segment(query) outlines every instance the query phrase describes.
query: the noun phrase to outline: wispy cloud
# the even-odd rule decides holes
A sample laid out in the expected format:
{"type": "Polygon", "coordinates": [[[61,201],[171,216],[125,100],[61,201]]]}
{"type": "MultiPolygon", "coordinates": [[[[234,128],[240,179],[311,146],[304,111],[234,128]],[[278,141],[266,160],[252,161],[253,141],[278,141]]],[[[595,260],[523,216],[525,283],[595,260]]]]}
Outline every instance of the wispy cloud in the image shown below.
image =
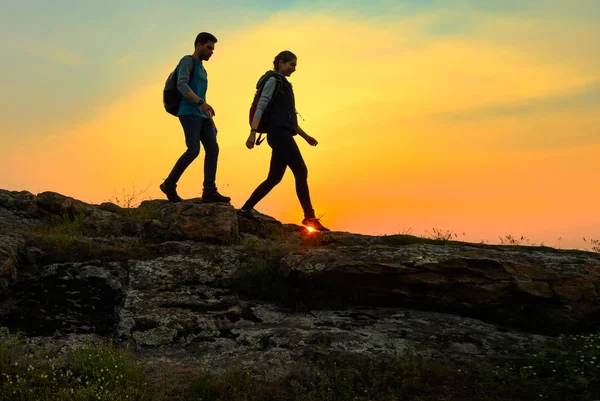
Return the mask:
{"type": "Polygon", "coordinates": [[[476,107],[464,110],[437,113],[438,117],[451,120],[500,118],[503,117],[521,117],[560,112],[584,111],[591,109],[600,108],[600,80],[595,80],[586,84],[574,88],[549,95],[528,99],[520,99],[515,102],[507,102],[490,105],[483,107],[476,107]]]}
{"type": "Polygon", "coordinates": [[[69,49],[61,47],[49,47],[46,46],[42,47],[22,47],[20,50],[30,55],[43,58],[49,61],[76,68],[82,68],[84,64],[83,59],[79,54],[69,49]]]}
{"type": "Polygon", "coordinates": [[[125,56],[118,57],[113,60],[114,64],[119,65],[124,65],[135,59],[135,56],[131,54],[126,54],[128,55],[123,55],[125,56]]]}

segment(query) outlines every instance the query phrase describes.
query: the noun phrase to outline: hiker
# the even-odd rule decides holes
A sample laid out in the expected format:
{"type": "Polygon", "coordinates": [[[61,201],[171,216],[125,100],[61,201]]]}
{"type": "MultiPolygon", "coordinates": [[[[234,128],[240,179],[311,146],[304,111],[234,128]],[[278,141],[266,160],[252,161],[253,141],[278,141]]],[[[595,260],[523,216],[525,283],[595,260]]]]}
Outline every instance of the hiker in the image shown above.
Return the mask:
{"type": "Polygon", "coordinates": [[[294,174],[297,195],[304,212],[303,225],[318,231],[329,231],[315,215],[311,202],[307,180],[307,168],[294,137],[298,133],[309,145],[314,146],[318,144],[317,140],[310,136],[298,126],[295,105],[295,101],[292,86],[287,79],[296,69],[297,59],[291,51],[281,51],[273,61],[274,69],[265,73],[258,81],[255,102],[260,92],[260,97],[257,103],[252,103],[257,107],[251,119],[251,131],[246,143],[247,149],[252,149],[256,143],[256,135],[262,119],[268,121],[265,128],[259,131],[267,133],[266,138],[269,145],[272,149],[270,168],[267,179],[258,186],[243,206],[238,211],[239,215],[255,221],[260,221],[259,217],[252,213],[252,209],[281,181],[288,165],[294,174]]]}
{"type": "Polygon", "coordinates": [[[217,131],[214,121],[215,111],[206,101],[206,95],[208,83],[207,74],[202,61],[208,61],[212,55],[217,41],[216,37],[206,32],[201,32],[196,38],[194,43],[195,51],[191,56],[185,56],[181,59],[175,72],[177,77],[176,88],[181,96],[180,101],[176,114],[183,128],[187,149],[177,161],[169,175],[159,187],[171,202],[178,202],[182,200],[177,193],[176,189],[179,179],[188,166],[196,159],[200,152],[200,142],[204,147],[205,151],[202,202],[229,202],[231,198],[221,195],[218,191],[215,183],[219,148],[216,137],[217,131]]]}

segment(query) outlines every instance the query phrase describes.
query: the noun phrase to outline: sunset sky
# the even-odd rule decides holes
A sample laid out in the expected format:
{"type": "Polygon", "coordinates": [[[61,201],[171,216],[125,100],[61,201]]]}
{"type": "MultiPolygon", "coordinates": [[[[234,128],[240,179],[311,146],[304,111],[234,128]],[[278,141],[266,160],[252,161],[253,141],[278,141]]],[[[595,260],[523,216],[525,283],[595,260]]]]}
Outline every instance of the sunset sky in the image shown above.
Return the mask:
{"type": "MultiPolygon", "coordinates": [[[[320,143],[314,148],[297,138],[309,171],[309,185],[316,212],[331,229],[368,234],[410,233],[423,236],[434,229],[455,231],[463,241],[498,243],[500,235],[526,236],[533,243],[565,248],[589,248],[582,238],[600,238],[600,0],[516,0],[224,1],[134,1],[0,0],[0,185],[3,190],[55,191],[89,203],[100,203],[124,192],[146,190],[139,200],[164,198],[158,187],[186,147],[179,120],[163,111],[162,91],[166,78],[183,55],[192,53],[196,34],[206,30],[219,38],[212,59],[205,63],[209,78],[207,101],[215,108],[220,150],[217,184],[221,193],[232,197],[232,204],[238,208],[267,174],[271,150],[266,143],[252,150],[244,148],[249,129],[247,117],[257,78],[272,66],[273,57],[281,50],[292,50],[298,57],[298,68],[292,77],[301,126],[320,143]]],[[[286,223],[299,223],[303,217],[289,169],[282,182],[256,208],[286,223]]],[[[201,196],[204,149],[198,159],[187,169],[177,188],[184,199],[201,196]]]]}

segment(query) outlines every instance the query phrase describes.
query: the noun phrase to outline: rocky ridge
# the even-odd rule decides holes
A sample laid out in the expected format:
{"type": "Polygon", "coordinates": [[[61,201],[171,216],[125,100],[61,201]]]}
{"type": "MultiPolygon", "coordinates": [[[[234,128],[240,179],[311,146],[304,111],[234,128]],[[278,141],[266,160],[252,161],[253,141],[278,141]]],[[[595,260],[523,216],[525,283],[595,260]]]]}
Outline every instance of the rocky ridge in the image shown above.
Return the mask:
{"type": "Polygon", "coordinates": [[[600,329],[600,254],[542,247],[495,246],[403,236],[368,236],[339,232],[308,234],[300,226],[283,224],[265,215],[263,225],[237,216],[232,205],[206,204],[197,199],[174,204],[159,200],[147,201],[129,210],[110,203],[92,205],[51,191],[38,194],[0,190],[0,327],[57,345],[85,339],[109,339],[130,344],[154,364],[176,366],[208,366],[219,370],[238,358],[257,370],[284,373],[303,361],[335,354],[374,359],[410,352],[429,358],[496,360],[518,358],[541,347],[544,341],[561,333],[593,331],[600,329]]]}

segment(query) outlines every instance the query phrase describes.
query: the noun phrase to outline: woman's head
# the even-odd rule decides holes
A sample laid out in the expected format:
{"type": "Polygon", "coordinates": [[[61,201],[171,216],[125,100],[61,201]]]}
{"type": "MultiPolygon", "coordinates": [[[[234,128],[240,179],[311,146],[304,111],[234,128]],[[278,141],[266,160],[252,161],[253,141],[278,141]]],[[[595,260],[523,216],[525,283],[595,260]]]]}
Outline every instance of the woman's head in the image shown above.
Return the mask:
{"type": "Polygon", "coordinates": [[[274,69],[280,73],[285,76],[290,76],[294,72],[296,68],[297,60],[296,56],[290,51],[285,50],[279,53],[275,58],[273,62],[274,69]]]}

